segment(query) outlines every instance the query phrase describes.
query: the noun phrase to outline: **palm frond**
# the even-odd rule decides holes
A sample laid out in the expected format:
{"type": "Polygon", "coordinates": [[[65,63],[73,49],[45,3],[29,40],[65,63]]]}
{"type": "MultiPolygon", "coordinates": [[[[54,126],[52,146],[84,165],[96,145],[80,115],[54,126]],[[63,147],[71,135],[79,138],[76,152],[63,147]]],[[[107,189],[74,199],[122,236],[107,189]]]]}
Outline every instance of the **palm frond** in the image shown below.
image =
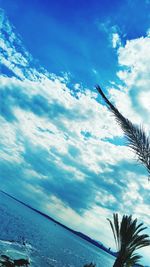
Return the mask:
{"type": "Polygon", "coordinates": [[[130,245],[130,247],[136,249],[136,250],[140,248],[145,247],[150,245],[150,240],[148,235],[146,234],[142,234],[144,235],[138,235],[135,237],[133,237],[133,239],[130,245]]]}
{"type": "Polygon", "coordinates": [[[118,249],[120,246],[120,236],[119,227],[119,223],[118,214],[116,213],[114,213],[113,216],[114,223],[116,235],[118,245],[118,249]]]}
{"type": "Polygon", "coordinates": [[[110,219],[107,218],[108,222],[109,221],[113,234],[115,241],[117,249],[119,249],[119,246],[116,234],[114,226],[110,219]]]}
{"type": "Polygon", "coordinates": [[[126,259],[125,267],[130,267],[134,266],[134,265],[139,263],[139,260],[143,257],[137,254],[133,254],[131,257],[127,258],[126,259]]]}
{"type": "Polygon", "coordinates": [[[113,220],[112,222],[109,218],[108,220],[111,226],[117,246],[118,252],[116,261],[114,265],[116,267],[122,266],[126,266],[127,267],[132,266],[137,263],[141,257],[140,255],[134,253],[138,250],[138,249],[150,245],[150,239],[148,235],[146,234],[141,234],[141,232],[145,230],[148,227],[143,227],[143,223],[138,224],[137,219],[133,220],[131,214],[130,216],[126,215],[123,215],[121,222],[119,224],[118,215],[119,214],[113,214],[113,220]]]}
{"type": "Polygon", "coordinates": [[[143,128],[143,127],[132,124],[132,122],[123,116],[118,110],[108,99],[103,92],[99,85],[97,85],[96,88],[99,93],[111,111],[115,117],[117,122],[121,127],[126,137],[130,148],[135,152],[137,156],[139,161],[145,166],[149,174],[150,174],[150,139],[145,132],[143,128]]]}

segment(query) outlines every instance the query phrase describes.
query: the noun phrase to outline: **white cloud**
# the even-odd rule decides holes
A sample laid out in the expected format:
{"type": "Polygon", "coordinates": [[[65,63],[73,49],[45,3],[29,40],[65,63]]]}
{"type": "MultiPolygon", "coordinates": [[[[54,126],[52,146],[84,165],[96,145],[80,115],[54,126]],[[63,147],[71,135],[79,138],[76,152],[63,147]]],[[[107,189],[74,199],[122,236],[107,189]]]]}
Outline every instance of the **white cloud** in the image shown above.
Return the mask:
{"type": "Polygon", "coordinates": [[[118,26],[116,25],[112,25],[111,20],[107,19],[109,20],[104,21],[106,22],[101,22],[97,21],[96,23],[99,30],[106,33],[108,35],[108,39],[111,44],[113,48],[119,48],[121,45],[120,30],[118,26]]]}
{"type": "MultiPolygon", "coordinates": [[[[112,118],[108,110],[97,102],[95,98],[96,94],[91,94],[88,90],[84,93],[81,93],[79,99],[77,99],[70,94],[70,90],[66,86],[66,85],[57,79],[53,81],[46,78],[37,82],[29,81],[27,80],[19,81],[15,78],[11,78],[1,77],[1,90],[10,90],[10,92],[12,103],[12,111],[17,120],[15,124],[22,137],[22,144],[27,138],[34,145],[39,145],[48,151],[49,151],[51,147],[55,147],[62,155],[67,153],[70,145],[75,146],[80,152],[78,159],[84,165],[95,172],[100,172],[101,170],[99,162],[103,161],[114,164],[120,160],[125,159],[124,153],[116,146],[100,140],[102,138],[110,138],[122,135],[122,132],[116,124],[114,118],[112,118]],[[32,98],[37,95],[44,97],[46,106],[47,104],[50,110],[51,106],[55,106],[55,103],[58,103],[60,107],[65,107],[66,114],[60,113],[57,119],[55,119],[55,113],[50,120],[48,112],[44,111],[43,116],[38,116],[38,111],[41,107],[36,105],[37,113],[32,110],[32,98]],[[27,103],[28,107],[27,109],[22,109],[18,100],[19,95],[26,98],[29,103],[27,103]],[[89,133],[91,137],[86,140],[84,134],[89,133]],[[61,128],[65,129],[63,132],[61,128]],[[118,156],[116,159],[116,152],[118,156]]],[[[126,158],[130,155],[128,148],[124,148],[126,151],[126,158]]]]}
{"type": "Polygon", "coordinates": [[[121,40],[119,35],[116,31],[116,33],[113,33],[112,36],[112,44],[113,48],[118,48],[116,47],[121,46],[121,40]]]}
{"type": "MultiPolygon", "coordinates": [[[[150,55],[149,57],[150,46],[149,48],[150,39],[147,35],[146,37],[142,37],[137,39],[131,40],[126,42],[126,44],[124,47],[120,47],[118,51],[119,59],[119,63],[120,65],[128,67],[130,70],[130,72],[133,76],[133,82],[138,82],[141,86],[142,82],[141,79],[137,79],[140,78],[145,78],[143,79],[149,78],[148,75],[150,68],[149,63],[150,55]],[[141,73],[141,77],[140,75],[141,73]]],[[[126,82],[127,84],[127,79],[126,82]]]]}
{"type": "Polygon", "coordinates": [[[143,37],[127,41],[125,46],[120,46],[118,50],[118,61],[120,69],[117,73],[118,76],[122,85],[119,90],[114,89],[109,91],[115,101],[117,106],[121,112],[135,123],[139,124],[140,123],[144,124],[147,130],[149,130],[149,125],[150,111],[148,99],[149,93],[149,89],[150,79],[149,75],[150,71],[150,40],[149,36],[143,37]]]}
{"type": "Polygon", "coordinates": [[[0,133],[1,155],[1,160],[6,160],[11,162],[15,162],[19,164],[23,163],[23,159],[21,155],[24,150],[24,147],[20,139],[18,139],[15,125],[10,124],[12,123],[6,122],[1,116],[0,119],[1,129],[0,133]]]}

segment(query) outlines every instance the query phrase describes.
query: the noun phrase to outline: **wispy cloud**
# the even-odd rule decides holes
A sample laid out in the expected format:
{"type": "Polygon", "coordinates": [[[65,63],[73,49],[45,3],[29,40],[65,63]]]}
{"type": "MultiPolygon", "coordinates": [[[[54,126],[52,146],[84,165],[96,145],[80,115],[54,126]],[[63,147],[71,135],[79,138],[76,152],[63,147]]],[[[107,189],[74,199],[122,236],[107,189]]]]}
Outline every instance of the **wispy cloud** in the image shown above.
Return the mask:
{"type": "Polygon", "coordinates": [[[110,19],[109,19],[104,22],[99,22],[99,20],[96,21],[96,24],[99,30],[100,31],[105,33],[108,37],[108,39],[113,48],[117,48],[121,46],[121,41],[120,34],[121,32],[118,26],[116,25],[112,25],[112,23],[110,19]]]}

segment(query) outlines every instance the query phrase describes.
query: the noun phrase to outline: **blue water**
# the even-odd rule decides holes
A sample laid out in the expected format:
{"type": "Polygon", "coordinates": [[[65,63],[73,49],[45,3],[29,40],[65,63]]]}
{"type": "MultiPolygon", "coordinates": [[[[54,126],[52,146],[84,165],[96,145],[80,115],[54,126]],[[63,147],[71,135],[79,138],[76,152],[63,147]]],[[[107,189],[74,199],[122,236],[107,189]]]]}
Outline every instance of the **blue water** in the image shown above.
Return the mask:
{"type": "Polygon", "coordinates": [[[55,266],[62,267],[82,267],[85,263],[95,262],[97,267],[112,267],[115,258],[84,240],[58,225],[12,199],[0,192],[0,254],[6,254],[11,257],[19,258],[22,257],[30,259],[31,266],[36,267],[51,267],[55,266]]]}

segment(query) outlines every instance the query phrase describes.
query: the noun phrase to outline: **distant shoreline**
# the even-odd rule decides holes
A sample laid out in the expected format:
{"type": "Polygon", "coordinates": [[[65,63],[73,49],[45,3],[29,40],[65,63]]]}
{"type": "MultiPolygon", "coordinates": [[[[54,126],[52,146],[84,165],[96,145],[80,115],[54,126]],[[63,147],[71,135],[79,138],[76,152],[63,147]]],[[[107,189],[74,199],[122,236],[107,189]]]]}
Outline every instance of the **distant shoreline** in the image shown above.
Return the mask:
{"type": "Polygon", "coordinates": [[[36,209],[20,200],[16,198],[2,190],[0,190],[1,193],[11,198],[16,201],[32,210],[37,213],[43,216],[49,220],[54,222],[55,223],[56,223],[62,227],[76,235],[90,243],[104,251],[109,254],[115,257],[116,257],[117,253],[114,252],[109,249],[103,245],[98,243],[98,242],[93,239],[92,239],[88,236],[80,232],[74,230],[70,228],[65,225],[54,219],[50,216],[44,213],[39,210],[36,209]]]}

